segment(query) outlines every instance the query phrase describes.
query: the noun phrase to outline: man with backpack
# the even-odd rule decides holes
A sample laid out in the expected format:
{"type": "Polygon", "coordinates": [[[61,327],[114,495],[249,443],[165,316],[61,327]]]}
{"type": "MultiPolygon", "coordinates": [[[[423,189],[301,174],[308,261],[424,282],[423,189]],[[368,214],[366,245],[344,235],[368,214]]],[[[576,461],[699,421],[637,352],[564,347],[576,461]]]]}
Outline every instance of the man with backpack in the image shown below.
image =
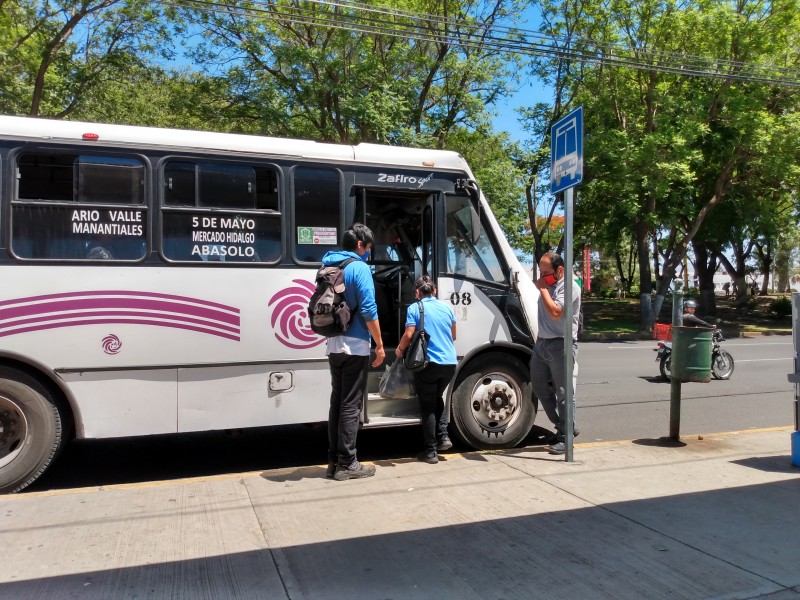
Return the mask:
{"type": "Polygon", "coordinates": [[[375,358],[371,367],[377,367],[385,360],[385,354],[379,324],[374,284],[369,266],[364,262],[368,259],[373,241],[373,233],[366,225],[355,223],[342,236],[342,251],[329,251],[322,257],[323,267],[339,266],[343,272],[344,289],[342,298],[350,312],[349,323],[344,323],[342,333],[328,338],[327,347],[332,386],[328,426],[329,447],[326,477],[341,480],[369,477],[375,474],[375,466],[361,464],[357,459],[356,442],[361,409],[366,393],[370,354],[370,335],[376,341],[375,358]]]}

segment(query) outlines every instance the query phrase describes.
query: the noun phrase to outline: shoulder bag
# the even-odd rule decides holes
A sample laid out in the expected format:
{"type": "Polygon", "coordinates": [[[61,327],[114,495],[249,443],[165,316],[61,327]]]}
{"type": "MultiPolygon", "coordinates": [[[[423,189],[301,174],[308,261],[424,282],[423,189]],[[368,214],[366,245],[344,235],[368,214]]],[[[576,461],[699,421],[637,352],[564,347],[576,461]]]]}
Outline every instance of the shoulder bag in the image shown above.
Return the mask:
{"type": "Polygon", "coordinates": [[[420,313],[420,324],[412,336],[411,341],[404,355],[404,362],[406,369],[412,372],[417,372],[427,367],[428,363],[428,354],[427,350],[428,342],[430,337],[424,329],[424,308],[422,302],[418,302],[420,313]]]}

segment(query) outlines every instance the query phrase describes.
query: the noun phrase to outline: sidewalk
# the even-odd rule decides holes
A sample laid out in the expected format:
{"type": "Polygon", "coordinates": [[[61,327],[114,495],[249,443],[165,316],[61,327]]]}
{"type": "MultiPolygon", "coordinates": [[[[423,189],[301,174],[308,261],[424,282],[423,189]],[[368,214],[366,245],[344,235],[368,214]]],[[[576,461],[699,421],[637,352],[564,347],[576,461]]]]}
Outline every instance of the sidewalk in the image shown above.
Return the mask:
{"type": "Polygon", "coordinates": [[[324,479],[324,466],[186,480],[0,497],[0,543],[5,550],[0,566],[0,600],[64,599],[379,599],[684,599],[719,598],[800,600],[800,470],[790,465],[790,428],[684,437],[684,447],[662,447],[657,440],[576,445],[573,464],[536,447],[504,452],[453,454],[436,466],[410,461],[377,462],[377,476],[367,480],[339,482],[324,479]]]}

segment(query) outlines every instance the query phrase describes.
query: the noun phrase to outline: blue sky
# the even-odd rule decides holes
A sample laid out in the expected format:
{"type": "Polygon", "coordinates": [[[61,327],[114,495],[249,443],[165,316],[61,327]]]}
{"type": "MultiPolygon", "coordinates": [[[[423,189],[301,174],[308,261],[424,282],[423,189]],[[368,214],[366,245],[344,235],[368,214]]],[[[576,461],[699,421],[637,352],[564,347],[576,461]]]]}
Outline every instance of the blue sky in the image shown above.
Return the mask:
{"type": "Polygon", "coordinates": [[[492,120],[495,130],[499,132],[503,131],[508,133],[513,141],[524,142],[525,136],[518,121],[519,115],[516,111],[519,107],[528,107],[540,102],[552,103],[553,97],[552,89],[537,81],[526,81],[519,86],[518,91],[497,106],[497,115],[492,120]]]}
{"type": "MultiPolygon", "coordinates": [[[[497,115],[493,120],[496,131],[504,131],[508,133],[513,141],[524,142],[524,135],[519,125],[516,109],[522,106],[528,107],[540,102],[552,103],[553,97],[553,89],[549,86],[545,86],[539,81],[527,74],[527,68],[520,71],[523,75],[518,83],[516,93],[509,97],[497,107],[497,115]]],[[[538,4],[532,3],[524,13],[522,19],[517,22],[506,23],[506,25],[528,31],[538,31],[541,20],[538,4]]]]}

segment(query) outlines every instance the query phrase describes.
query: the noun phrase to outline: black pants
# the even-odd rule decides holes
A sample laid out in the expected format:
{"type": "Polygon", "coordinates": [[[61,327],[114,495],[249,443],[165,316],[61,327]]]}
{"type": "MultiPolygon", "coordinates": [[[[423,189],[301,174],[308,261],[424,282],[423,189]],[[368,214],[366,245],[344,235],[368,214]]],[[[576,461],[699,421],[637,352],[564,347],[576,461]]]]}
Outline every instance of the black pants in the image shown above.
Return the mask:
{"type": "Polygon", "coordinates": [[[343,466],[349,466],[356,458],[356,441],[362,404],[366,393],[369,356],[354,356],[342,353],[329,354],[329,364],[331,376],[331,393],[328,426],[329,449],[328,458],[331,463],[337,462],[343,466]]]}
{"type": "Polygon", "coordinates": [[[444,411],[444,400],[443,395],[455,372],[456,365],[443,365],[431,363],[424,369],[414,373],[415,386],[420,405],[420,412],[425,452],[436,452],[437,442],[446,437],[448,420],[447,415],[444,411]]]}

